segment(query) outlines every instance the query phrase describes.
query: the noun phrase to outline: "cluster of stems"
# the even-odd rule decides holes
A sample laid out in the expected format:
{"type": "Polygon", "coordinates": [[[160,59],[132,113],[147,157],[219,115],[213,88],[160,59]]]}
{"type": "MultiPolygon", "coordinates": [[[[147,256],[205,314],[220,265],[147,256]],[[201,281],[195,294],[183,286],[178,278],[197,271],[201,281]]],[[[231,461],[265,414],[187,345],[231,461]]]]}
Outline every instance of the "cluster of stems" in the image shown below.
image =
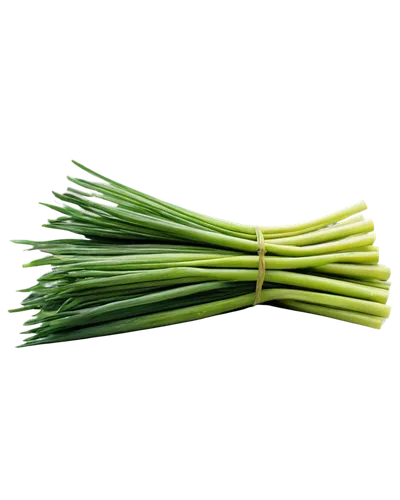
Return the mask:
{"type": "Polygon", "coordinates": [[[29,293],[19,308],[11,311],[36,310],[34,316],[25,323],[30,328],[22,346],[27,346],[115,334],[180,323],[253,306],[260,259],[264,257],[265,271],[260,303],[321,315],[379,329],[391,311],[388,304],[390,269],[378,263],[380,253],[375,245],[374,224],[359,213],[367,208],[364,201],[318,219],[294,225],[259,228],[264,239],[265,256],[258,256],[259,245],[255,227],[224,221],[175,206],[118,183],[74,162],[79,167],[101,180],[92,182],[77,178],[68,178],[81,189],[69,188],[65,194],[53,193],[64,204],[56,205],[43,204],[63,214],[57,218],[49,220],[45,227],[65,230],[80,235],[80,238],[45,241],[14,240],[46,253],[46,257],[32,261],[24,267],[51,265],[51,271],[43,275],[33,287],[21,291],[29,293]]]}

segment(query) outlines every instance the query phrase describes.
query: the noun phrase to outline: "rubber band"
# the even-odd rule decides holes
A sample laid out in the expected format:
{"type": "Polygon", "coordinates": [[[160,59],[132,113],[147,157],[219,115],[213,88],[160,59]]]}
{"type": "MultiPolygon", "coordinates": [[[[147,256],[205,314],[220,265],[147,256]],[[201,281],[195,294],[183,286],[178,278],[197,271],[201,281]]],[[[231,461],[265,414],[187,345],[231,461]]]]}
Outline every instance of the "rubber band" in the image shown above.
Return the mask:
{"type": "Polygon", "coordinates": [[[266,252],[265,247],[265,243],[263,233],[259,227],[255,227],[255,232],[257,237],[258,247],[259,262],[258,271],[255,294],[253,305],[256,305],[260,303],[262,289],[265,277],[265,254],[266,252]]]}

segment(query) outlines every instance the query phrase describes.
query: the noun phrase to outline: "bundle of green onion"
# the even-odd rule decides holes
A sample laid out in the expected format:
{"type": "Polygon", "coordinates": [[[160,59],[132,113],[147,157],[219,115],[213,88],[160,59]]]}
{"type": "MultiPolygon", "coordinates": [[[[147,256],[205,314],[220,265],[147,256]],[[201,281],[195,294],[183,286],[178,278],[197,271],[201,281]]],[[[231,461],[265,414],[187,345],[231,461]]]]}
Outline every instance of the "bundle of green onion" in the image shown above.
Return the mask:
{"type": "Polygon", "coordinates": [[[14,242],[29,245],[49,255],[24,266],[52,265],[52,270],[41,277],[36,285],[22,291],[31,293],[22,302],[22,307],[12,311],[39,310],[25,325],[32,326],[23,346],[88,338],[152,328],[204,318],[254,305],[255,301],[343,320],[378,329],[391,312],[388,304],[390,269],[378,263],[379,255],[376,245],[373,222],[357,214],[366,209],[365,201],[309,222],[287,226],[257,228],[216,219],[164,202],[111,180],[75,162],[77,166],[99,178],[103,182],[91,182],[76,178],[68,179],[88,192],[69,187],[65,194],[54,193],[64,206],[45,205],[61,213],[61,217],[50,220],[46,227],[66,230],[86,237],[41,242],[18,240],[14,242]]]}

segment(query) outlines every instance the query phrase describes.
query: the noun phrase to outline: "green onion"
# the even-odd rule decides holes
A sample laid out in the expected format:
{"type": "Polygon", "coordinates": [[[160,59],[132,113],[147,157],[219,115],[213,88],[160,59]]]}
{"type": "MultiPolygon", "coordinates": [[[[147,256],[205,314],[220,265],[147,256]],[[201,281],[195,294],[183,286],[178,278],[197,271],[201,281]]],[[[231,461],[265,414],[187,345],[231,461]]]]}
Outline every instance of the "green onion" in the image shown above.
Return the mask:
{"type": "Polygon", "coordinates": [[[294,225],[258,228],[221,220],[194,212],[157,199],[116,182],[74,162],[77,166],[101,180],[93,182],[75,178],[68,180],[87,191],[69,187],[64,194],[54,193],[55,197],[63,202],[63,206],[44,204],[62,215],[49,220],[45,227],[65,230],[85,237],[44,241],[14,240],[48,255],[23,265],[27,267],[50,265],[52,269],[40,277],[35,285],[22,291],[29,293],[18,308],[10,312],[33,310],[36,314],[24,324],[30,327],[22,346],[28,346],[129,332],[195,320],[252,306],[261,303],[324,316],[379,329],[391,312],[388,305],[390,269],[380,264],[372,220],[365,220],[361,214],[367,207],[363,201],[329,215],[307,222],[294,225]],[[263,286],[256,295],[256,282],[263,286]]]}

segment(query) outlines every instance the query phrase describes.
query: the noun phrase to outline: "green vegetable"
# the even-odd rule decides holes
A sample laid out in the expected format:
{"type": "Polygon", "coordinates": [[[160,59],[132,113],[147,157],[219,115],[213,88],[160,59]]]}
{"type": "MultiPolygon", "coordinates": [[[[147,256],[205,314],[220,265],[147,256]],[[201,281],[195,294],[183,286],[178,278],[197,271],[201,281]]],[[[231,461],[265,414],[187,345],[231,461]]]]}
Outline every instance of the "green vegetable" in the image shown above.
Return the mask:
{"type": "Polygon", "coordinates": [[[190,211],[162,201],[118,183],[74,162],[79,167],[102,181],[96,183],[72,177],[68,179],[87,191],[70,188],[63,194],[53,194],[65,204],[61,206],[43,204],[63,214],[56,219],[49,220],[45,227],[65,230],[81,235],[86,239],[65,239],[40,242],[23,240],[15,240],[47,254],[44,258],[34,260],[24,267],[51,265],[51,271],[43,275],[33,287],[21,291],[30,292],[19,308],[11,311],[36,310],[36,314],[25,324],[34,327],[24,333],[29,334],[22,345],[26,346],[94,337],[158,327],[207,317],[253,306],[257,279],[264,281],[259,302],[338,319],[379,329],[391,311],[388,305],[390,269],[378,263],[380,253],[375,245],[374,223],[358,214],[367,208],[363,201],[324,217],[296,225],[259,228],[264,239],[265,255],[258,255],[260,248],[255,227],[224,221],[190,211]],[[265,273],[260,265],[260,259],[264,259],[265,273]]]}

